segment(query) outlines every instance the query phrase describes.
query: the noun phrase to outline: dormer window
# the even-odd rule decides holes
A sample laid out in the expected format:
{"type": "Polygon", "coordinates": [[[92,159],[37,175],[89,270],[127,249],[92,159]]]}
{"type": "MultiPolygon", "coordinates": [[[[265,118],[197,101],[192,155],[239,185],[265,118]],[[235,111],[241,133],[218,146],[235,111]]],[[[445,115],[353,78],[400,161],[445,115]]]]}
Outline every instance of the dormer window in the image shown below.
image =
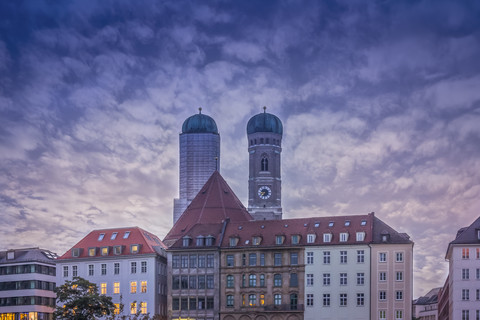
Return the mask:
{"type": "Polygon", "coordinates": [[[105,233],[100,233],[98,239],[98,241],[102,241],[104,239],[105,233]]]}
{"type": "Polygon", "coordinates": [[[80,248],[73,248],[72,251],[72,257],[79,257],[80,255],[80,250],[81,252],[80,248]]]}
{"type": "Polygon", "coordinates": [[[182,246],[184,247],[188,247],[190,244],[191,238],[188,236],[186,236],[182,238],[182,246]]]}
{"type": "Polygon", "coordinates": [[[298,235],[292,235],[291,237],[291,241],[292,245],[296,245],[298,244],[300,240],[300,236],[298,235]]]}
{"type": "Polygon", "coordinates": [[[381,241],[384,242],[388,242],[390,238],[390,235],[387,233],[382,233],[381,236],[381,241]]]}
{"type": "Polygon", "coordinates": [[[239,238],[237,237],[230,237],[229,240],[229,245],[232,247],[237,246],[238,242],[239,242],[239,238]]]}
{"type": "Polygon", "coordinates": [[[342,232],[341,234],[340,232],[340,242],[347,242],[348,240],[348,236],[350,235],[346,232],[342,232]]]}
{"type": "Polygon", "coordinates": [[[113,247],[113,253],[116,255],[121,255],[122,253],[122,247],[121,245],[117,245],[113,247]]]}
{"type": "Polygon", "coordinates": [[[307,234],[307,243],[314,243],[316,238],[316,235],[314,234],[307,234]]]}
{"type": "Polygon", "coordinates": [[[107,256],[109,253],[109,247],[102,247],[101,250],[101,255],[103,256],[107,256]]]}
{"type": "Polygon", "coordinates": [[[130,233],[130,231],[126,231],[124,234],[123,239],[127,239],[129,237],[130,233]]]}
{"type": "Polygon", "coordinates": [[[480,229],[477,229],[477,239],[480,240],[480,229]]]}
{"type": "Polygon", "coordinates": [[[276,237],[275,244],[277,245],[279,245],[283,244],[285,237],[286,236],[281,235],[277,235],[276,237]]]}
{"type": "Polygon", "coordinates": [[[138,244],[132,244],[130,247],[130,253],[135,254],[139,253],[140,249],[140,245],[138,244]]]}
{"type": "MultiPolygon", "coordinates": [[[[205,237],[201,235],[199,236],[197,236],[196,241],[196,246],[201,247],[199,246],[204,246],[204,241],[205,237]]],[[[188,245],[189,244],[185,245],[188,246],[188,245]]]]}
{"type": "Polygon", "coordinates": [[[206,241],[205,245],[208,246],[213,246],[214,242],[214,238],[215,239],[213,236],[209,235],[210,236],[207,236],[205,240],[206,240],[206,241]]]}
{"type": "Polygon", "coordinates": [[[323,243],[324,241],[326,243],[331,242],[332,238],[332,234],[330,233],[324,233],[323,236],[323,243]]]}
{"type": "Polygon", "coordinates": [[[14,251],[10,251],[8,252],[7,253],[7,260],[13,260],[15,257],[15,253],[14,251]]]}
{"type": "Polygon", "coordinates": [[[256,236],[252,238],[252,244],[256,246],[259,245],[260,245],[262,238],[258,236],[256,236]]]}
{"type": "Polygon", "coordinates": [[[88,256],[92,257],[96,255],[96,248],[94,247],[90,248],[88,250],[88,256]]]}
{"type": "Polygon", "coordinates": [[[360,242],[363,241],[364,241],[365,237],[365,232],[357,232],[356,235],[356,241],[360,242]]]}

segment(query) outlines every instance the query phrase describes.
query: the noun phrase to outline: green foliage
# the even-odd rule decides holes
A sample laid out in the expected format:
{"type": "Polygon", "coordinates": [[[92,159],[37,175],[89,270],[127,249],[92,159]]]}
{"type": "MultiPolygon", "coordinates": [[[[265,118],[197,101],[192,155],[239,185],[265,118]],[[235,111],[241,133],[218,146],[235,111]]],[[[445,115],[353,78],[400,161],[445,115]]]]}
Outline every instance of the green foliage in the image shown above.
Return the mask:
{"type": "Polygon", "coordinates": [[[57,301],[60,305],[56,309],[54,313],[55,319],[74,320],[90,320],[106,316],[113,314],[114,309],[114,305],[111,297],[99,294],[97,285],[79,277],[74,277],[72,281],[66,281],[64,285],[57,287],[55,291],[57,295],[57,301]]]}

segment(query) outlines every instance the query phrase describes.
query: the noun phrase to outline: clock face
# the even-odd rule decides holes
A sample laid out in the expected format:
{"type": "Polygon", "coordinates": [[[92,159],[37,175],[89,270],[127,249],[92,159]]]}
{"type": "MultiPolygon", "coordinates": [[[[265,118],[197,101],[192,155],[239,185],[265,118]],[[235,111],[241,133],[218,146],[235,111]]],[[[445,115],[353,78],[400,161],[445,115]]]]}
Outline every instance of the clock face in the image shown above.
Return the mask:
{"type": "Polygon", "coordinates": [[[271,189],[267,186],[261,186],[258,190],[258,196],[262,199],[268,199],[271,195],[271,189]]]}

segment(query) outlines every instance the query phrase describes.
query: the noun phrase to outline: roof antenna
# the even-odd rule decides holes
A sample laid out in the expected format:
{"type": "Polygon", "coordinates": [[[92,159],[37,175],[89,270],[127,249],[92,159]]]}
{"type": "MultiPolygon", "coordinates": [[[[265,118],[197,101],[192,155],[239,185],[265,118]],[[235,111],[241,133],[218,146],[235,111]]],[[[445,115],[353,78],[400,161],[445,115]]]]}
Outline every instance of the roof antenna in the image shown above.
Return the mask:
{"type": "Polygon", "coordinates": [[[264,109],[264,113],[266,113],[266,108],[268,107],[264,106],[263,109],[264,109]]]}
{"type": "Polygon", "coordinates": [[[199,110],[199,114],[201,114],[202,108],[203,107],[199,107],[198,110],[199,110]]]}
{"type": "Polygon", "coordinates": [[[215,157],[215,171],[218,171],[218,157],[219,156],[215,157]]]}

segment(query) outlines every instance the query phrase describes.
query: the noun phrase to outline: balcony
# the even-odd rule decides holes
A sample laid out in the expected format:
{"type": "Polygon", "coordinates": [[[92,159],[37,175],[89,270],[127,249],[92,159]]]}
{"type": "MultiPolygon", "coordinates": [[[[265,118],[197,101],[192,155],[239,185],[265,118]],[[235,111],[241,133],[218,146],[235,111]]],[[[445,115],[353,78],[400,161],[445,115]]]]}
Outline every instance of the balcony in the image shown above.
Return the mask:
{"type": "Polygon", "coordinates": [[[302,304],[293,305],[287,304],[283,304],[279,305],[270,305],[264,306],[264,310],[267,311],[284,311],[303,312],[304,310],[304,305],[302,304]]]}

